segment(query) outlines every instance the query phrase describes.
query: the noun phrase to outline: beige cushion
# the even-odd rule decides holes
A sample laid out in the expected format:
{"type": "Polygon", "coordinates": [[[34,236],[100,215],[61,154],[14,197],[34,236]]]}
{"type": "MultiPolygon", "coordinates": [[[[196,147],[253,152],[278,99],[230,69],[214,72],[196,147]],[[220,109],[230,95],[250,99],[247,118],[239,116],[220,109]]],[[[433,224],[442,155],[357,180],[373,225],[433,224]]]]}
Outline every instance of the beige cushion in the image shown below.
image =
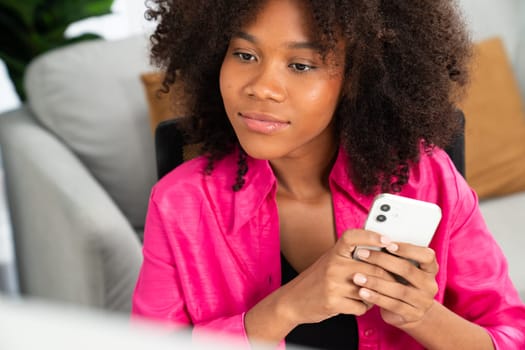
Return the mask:
{"type": "Polygon", "coordinates": [[[160,72],[147,72],[140,75],[142,81],[148,103],[148,107],[150,119],[150,126],[153,133],[158,123],[165,120],[188,115],[189,111],[187,100],[182,83],[178,81],[172,85],[168,93],[164,93],[161,91],[164,74],[160,72]]]}
{"type": "Polygon", "coordinates": [[[466,167],[467,181],[477,192],[480,198],[493,197],[525,190],[525,116],[523,103],[515,76],[501,40],[497,38],[492,38],[479,43],[475,47],[475,55],[472,67],[472,81],[466,98],[461,105],[466,117],[466,167]]]}

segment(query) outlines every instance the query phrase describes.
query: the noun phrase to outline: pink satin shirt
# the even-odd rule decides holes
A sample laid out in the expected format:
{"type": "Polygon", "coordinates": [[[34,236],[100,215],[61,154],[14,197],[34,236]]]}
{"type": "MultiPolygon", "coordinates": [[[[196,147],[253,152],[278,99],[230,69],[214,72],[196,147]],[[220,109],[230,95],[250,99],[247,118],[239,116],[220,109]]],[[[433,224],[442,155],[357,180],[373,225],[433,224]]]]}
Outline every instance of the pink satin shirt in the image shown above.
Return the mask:
{"type": "MultiPolygon", "coordinates": [[[[249,345],[243,322],[244,314],[259,301],[281,285],[279,223],[276,199],[276,180],[268,161],[249,159],[245,185],[239,193],[232,191],[237,169],[237,154],[232,154],[217,162],[211,175],[203,174],[207,161],[203,156],[184,163],[158,182],[152,192],[146,222],[143,252],[144,260],[133,297],[133,315],[159,320],[176,326],[192,324],[194,337],[212,331],[237,334],[244,344],[249,345]]],[[[454,167],[444,151],[436,149],[431,156],[423,153],[419,162],[412,167],[408,184],[403,187],[400,195],[436,203],[442,208],[442,220],[430,245],[435,250],[440,269],[436,277],[440,289],[435,299],[457,314],[485,328],[492,338],[497,349],[525,349],[525,308],[508,276],[507,263],[499,247],[489,232],[478,208],[477,197],[454,167]]],[[[360,194],[349,179],[346,170],[348,160],[344,152],[340,151],[329,178],[338,237],[348,228],[362,228],[373,197],[360,194]]],[[[360,349],[423,349],[421,345],[404,332],[385,323],[380,316],[378,308],[374,307],[364,315],[357,317],[360,349]]]]}

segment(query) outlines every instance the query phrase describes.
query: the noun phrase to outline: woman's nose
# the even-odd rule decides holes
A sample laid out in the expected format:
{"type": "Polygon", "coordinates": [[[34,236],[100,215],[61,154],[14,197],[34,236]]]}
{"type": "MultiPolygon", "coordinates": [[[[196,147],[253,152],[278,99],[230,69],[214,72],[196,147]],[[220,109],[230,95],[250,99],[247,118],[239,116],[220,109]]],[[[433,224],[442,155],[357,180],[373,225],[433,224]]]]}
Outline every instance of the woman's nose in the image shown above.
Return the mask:
{"type": "Polygon", "coordinates": [[[286,91],[283,80],[283,72],[280,72],[278,68],[270,64],[261,64],[257,70],[255,71],[253,76],[245,86],[244,91],[249,97],[264,100],[271,100],[275,102],[283,102],[286,98],[286,91]]]}

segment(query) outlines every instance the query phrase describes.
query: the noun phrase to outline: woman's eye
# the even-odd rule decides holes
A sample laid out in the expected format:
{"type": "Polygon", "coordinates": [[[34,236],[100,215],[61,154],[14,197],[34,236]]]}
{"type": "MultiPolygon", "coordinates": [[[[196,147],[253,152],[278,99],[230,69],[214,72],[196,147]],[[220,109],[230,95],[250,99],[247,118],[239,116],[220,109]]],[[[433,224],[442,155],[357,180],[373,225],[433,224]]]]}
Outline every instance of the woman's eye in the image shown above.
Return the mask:
{"type": "Polygon", "coordinates": [[[311,70],[315,68],[315,67],[306,64],[296,63],[292,63],[294,64],[290,64],[289,67],[298,72],[306,72],[311,70]]]}
{"type": "Polygon", "coordinates": [[[249,61],[253,61],[256,59],[254,55],[247,53],[241,52],[237,52],[233,55],[236,56],[242,61],[248,62],[249,61]]]}

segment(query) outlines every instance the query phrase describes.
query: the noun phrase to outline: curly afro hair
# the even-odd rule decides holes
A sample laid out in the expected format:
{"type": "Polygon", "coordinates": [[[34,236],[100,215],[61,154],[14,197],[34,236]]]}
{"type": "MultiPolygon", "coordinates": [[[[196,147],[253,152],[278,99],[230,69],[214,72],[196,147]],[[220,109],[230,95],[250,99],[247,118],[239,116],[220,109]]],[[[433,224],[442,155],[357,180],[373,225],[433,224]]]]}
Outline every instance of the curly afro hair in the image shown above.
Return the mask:
{"type": "MultiPolygon", "coordinates": [[[[322,53],[326,54],[335,47],[337,40],[343,40],[346,45],[344,94],[334,116],[339,139],[350,158],[349,175],[353,183],[362,193],[369,194],[377,190],[398,192],[407,181],[410,165],[418,160],[422,143],[428,153],[434,146],[445,147],[460,127],[455,106],[469,80],[467,67],[471,53],[471,42],[455,0],[304,0],[305,5],[311,10],[315,34],[322,44],[322,53]]],[[[166,72],[163,91],[167,91],[176,80],[181,79],[191,102],[192,114],[186,127],[188,135],[194,140],[204,142],[202,151],[209,158],[208,173],[213,170],[213,162],[234,149],[239,143],[225,113],[219,87],[219,72],[230,38],[245,23],[253,19],[264,4],[264,0],[149,0],[146,17],[159,22],[151,38],[151,60],[166,72]]],[[[246,173],[245,157],[241,155],[234,190],[239,190],[243,183],[242,175],[246,173]]]]}

